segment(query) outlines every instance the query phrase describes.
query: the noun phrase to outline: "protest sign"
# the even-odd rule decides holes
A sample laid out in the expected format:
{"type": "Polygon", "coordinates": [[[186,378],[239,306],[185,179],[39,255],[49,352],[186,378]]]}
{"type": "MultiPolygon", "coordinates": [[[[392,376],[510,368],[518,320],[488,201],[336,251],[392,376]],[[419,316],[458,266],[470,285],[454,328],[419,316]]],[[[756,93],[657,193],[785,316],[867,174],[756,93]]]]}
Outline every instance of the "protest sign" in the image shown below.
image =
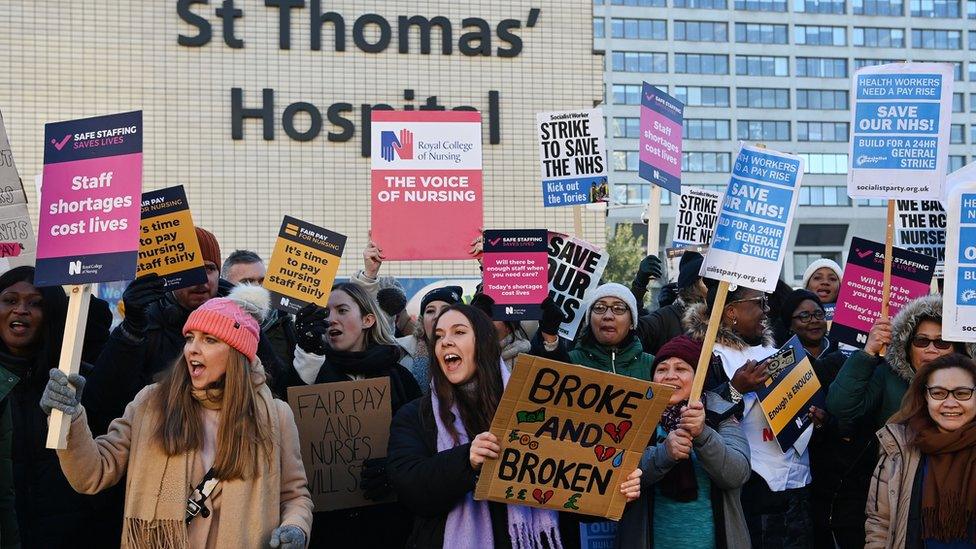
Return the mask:
{"type": "Polygon", "coordinates": [[[37,286],[69,285],[103,281],[130,280],[135,278],[140,228],[142,161],[142,111],[45,124],[43,183],[39,220],[35,282],[37,286]]]}
{"type": "Polygon", "coordinates": [[[550,232],[548,244],[548,285],[549,295],[564,315],[564,321],[559,328],[559,336],[571,341],[575,338],[585,312],[580,310],[587,291],[597,287],[609,260],[608,254],[603,250],[583,240],[559,233],[550,232]]]}
{"type": "Polygon", "coordinates": [[[22,182],[14,162],[12,151],[3,122],[2,114],[0,114],[0,273],[16,267],[35,264],[35,239],[27,207],[27,201],[22,182]]]}
{"type": "MultiPolygon", "coordinates": [[[[854,237],[851,243],[830,331],[831,339],[862,349],[867,341],[867,334],[881,315],[882,303],[883,270],[885,261],[884,244],[854,237]]],[[[889,316],[893,316],[909,301],[928,294],[936,263],[935,258],[893,247],[889,306],[889,316]]]]}
{"type": "Polygon", "coordinates": [[[494,300],[492,320],[537,320],[542,318],[541,302],[548,296],[548,274],[547,270],[548,254],[548,232],[544,229],[534,230],[485,230],[483,245],[483,292],[494,300]]]}
{"type": "Polygon", "coordinates": [[[639,163],[639,176],[653,184],[664,188],[675,194],[681,194],[681,174],[683,115],[683,103],[644,81],[642,88],[640,118],[639,163]]]}
{"type": "Polygon", "coordinates": [[[680,272],[680,263],[683,255],[687,252],[695,252],[703,256],[707,253],[708,247],[700,245],[690,245],[685,247],[675,248],[665,248],[665,261],[667,266],[669,283],[677,283],[680,272]]]}
{"type": "Polygon", "coordinates": [[[947,250],[943,299],[943,310],[942,333],[945,340],[964,342],[976,342],[976,163],[972,163],[950,174],[947,179],[948,196],[946,200],[947,214],[947,250]]]}
{"type": "Polygon", "coordinates": [[[335,278],[346,240],[345,236],[285,215],[269,262],[263,286],[270,291],[272,305],[283,312],[294,313],[310,302],[325,308],[335,278]]]}
{"type": "Polygon", "coordinates": [[[585,110],[536,113],[539,137],[543,203],[545,207],[578,205],[609,200],[604,121],[602,108],[585,110]]]}
{"type": "Polygon", "coordinates": [[[136,276],[155,273],[164,279],[167,291],[207,283],[207,276],[202,255],[183,186],[179,185],[142,194],[140,233],[137,271],[136,276]]]}
{"type": "Polygon", "coordinates": [[[853,100],[848,179],[848,193],[852,198],[923,199],[937,199],[941,197],[948,164],[948,151],[952,104],[953,68],[950,63],[897,63],[863,67],[855,72],[852,84],[853,100]]]}
{"type": "Polygon", "coordinates": [[[735,161],[729,185],[724,196],[710,247],[700,271],[702,276],[744,286],[766,292],[774,292],[781,271],[793,218],[796,208],[804,166],[802,158],[788,154],[742,144],[735,161]]]}
{"type": "Polygon", "coordinates": [[[718,215],[719,202],[723,197],[722,193],[693,187],[685,187],[681,193],[672,242],[672,246],[676,248],[692,245],[709,245],[711,241],[718,215]]]}
{"type": "Polygon", "coordinates": [[[673,391],[672,387],[588,368],[521,354],[517,358],[510,378],[489,429],[498,439],[501,448],[498,459],[485,460],[473,497],[509,504],[519,504],[618,520],[623,512],[625,498],[618,487],[636,467],[673,391]]]}
{"type": "Polygon", "coordinates": [[[387,260],[437,260],[470,259],[471,242],[480,235],[483,219],[481,114],[473,111],[388,111],[373,110],[372,114],[371,213],[372,238],[382,250],[387,260]]]}
{"type": "Polygon", "coordinates": [[[298,430],[302,457],[308,481],[308,487],[316,512],[365,506],[392,501],[392,496],[377,500],[365,499],[361,484],[361,474],[364,460],[386,457],[391,418],[390,381],[387,376],[379,378],[293,387],[288,387],[288,402],[293,412],[298,430]]]}
{"type": "Polygon", "coordinates": [[[821,386],[808,356],[797,336],[793,336],[780,350],[764,361],[769,377],[756,391],[757,400],[781,448],[784,452],[795,444],[802,434],[812,423],[808,411],[821,386]]]}
{"type": "Polygon", "coordinates": [[[937,261],[935,272],[935,276],[939,278],[944,277],[944,267],[946,252],[946,213],[939,200],[896,200],[896,212],[897,224],[894,245],[910,251],[934,257],[937,261]]]}

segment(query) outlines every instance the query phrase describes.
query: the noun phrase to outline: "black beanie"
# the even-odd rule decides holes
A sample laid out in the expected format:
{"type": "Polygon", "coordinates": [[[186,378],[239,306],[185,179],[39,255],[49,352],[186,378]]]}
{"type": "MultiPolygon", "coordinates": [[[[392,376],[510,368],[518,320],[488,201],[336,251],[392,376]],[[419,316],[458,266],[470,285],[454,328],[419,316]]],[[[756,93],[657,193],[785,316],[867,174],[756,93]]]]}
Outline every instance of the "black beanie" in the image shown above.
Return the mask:
{"type": "Polygon", "coordinates": [[[680,290],[694,285],[700,277],[699,273],[703,260],[703,256],[696,252],[688,251],[682,254],[679,263],[679,274],[677,280],[677,288],[680,290]]]}
{"type": "Polygon", "coordinates": [[[452,305],[461,303],[462,299],[463,289],[459,286],[447,286],[431,290],[424,295],[421,301],[420,310],[421,317],[428,304],[434,301],[442,301],[452,305]]]}
{"type": "Polygon", "coordinates": [[[814,302],[823,311],[823,306],[818,296],[814,293],[805,289],[796,289],[784,297],[780,314],[781,321],[784,327],[789,329],[791,325],[793,315],[796,310],[803,301],[810,300],[814,302]]]}

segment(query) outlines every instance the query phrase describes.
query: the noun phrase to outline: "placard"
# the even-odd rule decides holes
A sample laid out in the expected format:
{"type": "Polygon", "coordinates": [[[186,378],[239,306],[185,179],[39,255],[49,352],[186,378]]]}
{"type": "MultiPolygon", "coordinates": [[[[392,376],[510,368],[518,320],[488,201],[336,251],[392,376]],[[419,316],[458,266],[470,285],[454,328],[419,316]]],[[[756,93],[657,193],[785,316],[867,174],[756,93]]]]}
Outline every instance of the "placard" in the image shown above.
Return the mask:
{"type": "Polygon", "coordinates": [[[940,278],[944,277],[946,249],[946,232],[947,220],[946,213],[939,200],[896,200],[896,220],[895,245],[904,249],[936,258],[937,262],[935,272],[935,277],[940,278]]]}
{"type": "Polygon", "coordinates": [[[293,412],[298,429],[302,458],[305,467],[309,490],[316,512],[367,506],[392,501],[394,496],[376,500],[366,499],[361,488],[361,474],[364,460],[386,457],[391,420],[390,381],[388,377],[361,380],[288,387],[288,402],[293,412]]]}
{"type": "Polygon", "coordinates": [[[947,249],[943,303],[942,335],[945,340],[961,342],[976,342],[976,163],[972,163],[948,175],[947,182],[948,196],[946,200],[947,209],[947,249]]]}
{"type": "Polygon", "coordinates": [[[142,194],[141,215],[137,276],[155,273],[164,279],[164,287],[168,290],[174,290],[208,282],[202,255],[183,186],[179,185],[142,194]]]}
{"type": "Polygon", "coordinates": [[[719,203],[723,197],[722,193],[693,187],[684,187],[680,197],[672,243],[672,247],[678,248],[693,245],[702,245],[706,246],[710,244],[718,216],[719,203]]]}
{"type": "Polygon", "coordinates": [[[708,247],[700,245],[690,245],[678,248],[665,248],[665,259],[668,271],[668,283],[677,283],[680,273],[680,264],[683,254],[689,252],[695,252],[703,256],[707,253],[708,247]]]}
{"type": "Polygon", "coordinates": [[[774,291],[782,268],[799,194],[804,167],[803,158],[741,143],[733,168],[731,179],[723,199],[711,245],[700,270],[701,276],[716,279],[770,293],[774,291]]]}
{"type": "MultiPolygon", "coordinates": [[[[864,348],[870,330],[881,314],[885,244],[854,237],[849,252],[830,330],[831,339],[858,348],[864,348]]],[[[894,247],[891,274],[891,286],[889,304],[889,317],[893,318],[902,307],[912,300],[929,294],[931,281],[935,267],[935,258],[894,247]]]]}
{"type": "Polygon", "coordinates": [[[35,238],[27,207],[27,201],[22,182],[16,167],[1,113],[0,114],[0,273],[16,267],[34,264],[36,253],[35,238]]]}
{"type": "Polygon", "coordinates": [[[269,262],[263,286],[271,292],[271,304],[279,310],[290,313],[295,313],[310,302],[325,308],[335,278],[346,240],[345,236],[285,215],[269,262]]]}
{"type": "Polygon", "coordinates": [[[681,194],[681,170],[683,119],[683,103],[648,83],[643,81],[641,98],[639,153],[639,176],[653,184],[660,186],[676,194],[681,194]]]}
{"type": "Polygon", "coordinates": [[[618,487],[636,467],[673,391],[672,387],[588,368],[519,354],[489,430],[498,438],[501,449],[498,459],[485,460],[473,497],[509,504],[517,504],[619,520],[626,502],[618,487]]]}
{"type": "Polygon", "coordinates": [[[848,194],[853,198],[878,198],[916,200],[941,198],[948,165],[948,152],[952,102],[953,66],[948,63],[898,63],[863,67],[856,71],[852,80],[852,94],[853,100],[848,178],[848,194]]]}
{"type": "Polygon", "coordinates": [[[564,315],[564,321],[559,328],[559,336],[573,342],[586,312],[581,310],[586,292],[597,287],[609,260],[609,256],[605,251],[583,240],[563,234],[550,232],[548,250],[548,285],[549,295],[564,315]]]}
{"type": "Polygon", "coordinates": [[[585,110],[536,113],[539,139],[543,205],[547,207],[579,205],[609,200],[604,121],[602,108],[585,110]]]}
{"type": "Polygon", "coordinates": [[[451,260],[470,259],[471,242],[480,235],[483,219],[481,114],[474,111],[392,111],[372,110],[371,121],[372,156],[371,161],[371,222],[372,238],[382,250],[387,260],[451,260]]]}
{"type": "Polygon", "coordinates": [[[35,282],[37,286],[71,285],[105,281],[130,280],[135,277],[139,244],[142,171],[142,111],[45,124],[43,181],[39,220],[35,282]]]}
{"type": "Polygon", "coordinates": [[[805,430],[811,426],[812,420],[808,412],[821,386],[808,355],[797,336],[793,336],[779,351],[764,361],[770,377],[755,392],[763,413],[781,448],[784,452],[795,444],[805,430]]]}
{"type": "Polygon", "coordinates": [[[548,296],[548,277],[547,262],[548,234],[545,229],[532,230],[484,230],[483,252],[483,292],[494,300],[492,320],[537,320],[542,318],[541,302],[548,296]]]}

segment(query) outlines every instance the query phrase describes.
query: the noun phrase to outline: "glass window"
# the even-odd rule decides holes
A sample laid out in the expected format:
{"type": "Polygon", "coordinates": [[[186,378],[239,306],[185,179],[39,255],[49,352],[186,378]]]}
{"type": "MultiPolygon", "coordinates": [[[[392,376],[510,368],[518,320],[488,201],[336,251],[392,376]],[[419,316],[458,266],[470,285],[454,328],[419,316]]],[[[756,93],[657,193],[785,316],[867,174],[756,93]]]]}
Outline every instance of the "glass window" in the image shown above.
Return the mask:
{"type": "MultiPolygon", "coordinates": [[[[970,109],[969,107],[970,112],[972,112],[976,113],[976,92],[974,92],[970,94],[970,109]]],[[[976,142],[973,143],[976,144],[976,142]]]]}
{"type": "Polygon", "coordinates": [[[735,23],[736,42],[743,43],[778,44],[787,44],[787,25],[775,24],[745,23],[735,23]]]}
{"type": "Polygon", "coordinates": [[[790,105],[788,89],[768,88],[737,88],[736,93],[737,98],[736,103],[737,107],[752,108],[777,109],[788,109],[790,105]]]}
{"type": "Polygon", "coordinates": [[[905,44],[904,29],[892,28],[860,27],[854,27],[852,41],[854,46],[878,47],[887,48],[903,48],[905,44]]]}
{"type": "Polygon", "coordinates": [[[593,30],[594,38],[604,38],[605,34],[604,23],[604,18],[600,17],[593,17],[593,30]]]}
{"type": "Polygon", "coordinates": [[[626,138],[640,138],[640,121],[638,117],[613,117],[611,126],[612,126],[613,137],[626,138]]]}
{"type": "Polygon", "coordinates": [[[846,12],[845,0],[793,0],[794,12],[805,13],[819,13],[842,14],[846,12]]]}
{"type": "Polygon", "coordinates": [[[950,144],[965,144],[965,124],[952,124],[950,127],[950,144]]]}
{"type": "MultiPolygon", "coordinates": [[[[613,94],[613,100],[615,104],[638,105],[641,103],[642,85],[633,84],[615,84],[612,86],[613,94]]],[[[665,91],[661,86],[656,86],[665,91]]]]}
{"type": "Polygon", "coordinates": [[[789,76],[788,63],[788,57],[736,55],[736,75],[761,76],[789,76]]]}
{"type": "Polygon", "coordinates": [[[903,15],[903,0],[852,0],[853,15],[901,16],[903,15]]]}
{"type": "Polygon", "coordinates": [[[965,155],[951,155],[948,157],[949,161],[948,172],[950,173],[961,168],[965,165],[965,155]]]}
{"type": "Polygon", "coordinates": [[[797,141],[834,142],[848,142],[848,131],[849,123],[844,122],[797,121],[797,141]]]}
{"type": "Polygon", "coordinates": [[[667,60],[667,54],[662,52],[635,52],[613,51],[612,56],[612,66],[614,71],[623,72],[658,73],[668,73],[667,60]]]}
{"type": "Polygon", "coordinates": [[[955,30],[931,29],[912,29],[912,47],[924,49],[948,49],[957,50],[961,48],[962,42],[961,31],[955,30]]]}
{"type": "Polygon", "coordinates": [[[728,75],[728,55],[703,54],[683,53],[675,53],[674,63],[675,65],[674,72],[682,74],[711,74],[728,75]]]}
{"type": "Polygon", "coordinates": [[[960,0],[911,0],[910,4],[911,16],[916,17],[941,18],[960,18],[960,0]]]}
{"type": "Polygon", "coordinates": [[[688,106],[698,106],[729,107],[729,88],[725,87],[676,86],[674,89],[674,97],[678,99],[688,106]]]}
{"type": "Polygon", "coordinates": [[[617,171],[638,171],[639,161],[639,151],[613,151],[614,165],[614,169],[617,171]]]}
{"type": "Polygon", "coordinates": [[[674,0],[673,5],[674,7],[683,8],[706,9],[727,9],[727,4],[726,0],[674,0]]]}
{"type": "Polygon", "coordinates": [[[729,120],[712,119],[684,119],[683,124],[683,138],[689,140],[730,140],[730,124],[729,120]]]}
{"type": "Polygon", "coordinates": [[[805,159],[805,174],[822,174],[829,175],[846,174],[848,166],[848,155],[845,153],[800,153],[798,154],[805,159]]]}
{"type": "Polygon", "coordinates": [[[730,153],[724,152],[690,152],[682,152],[682,171],[692,173],[726,173],[730,171],[730,153]]]}
{"type": "Polygon", "coordinates": [[[846,45],[846,28],[835,26],[824,26],[794,25],[794,30],[795,44],[800,45],[827,45],[842,46],[846,45]]]}
{"type": "MultiPolygon", "coordinates": [[[[954,74],[954,78],[957,82],[963,80],[963,62],[959,61],[932,60],[928,62],[948,63],[953,65],[954,74]]],[[[916,60],[919,62],[926,62],[923,60],[916,60]]]]}
{"type": "Polygon", "coordinates": [[[848,91],[844,90],[825,90],[799,89],[796,91],[797,97],[796,101],[797,109],[810,110],[848,110],[848,91]]]}
{"type": "Polygon", "coordinates": [[[900,62],[896,60],[880,59],[876,59],[856,58],[854,62],[854,70],[859,69],[865,66],[871,66],[895,63],[900,62]]]}
{"type": "Polygon", "coordinates": [[[787,0],[735,0],[734,5],[736,10],[753,11],[780,12],[787,12],[787,0]]]}
{"type": "Polygon", "coordinates": [[[952,113],[960,112],[958,113],[964,112],[964,93],[958,92],[953,94],[952,99],[952,113]]]}
{"type": "Polygon", "coordinates": [[[847,59],[839,58],[801,57],[796,57],[796,75],[800,77],[839,78],[847,78],[847,59]]]}
{"type": "Polygon", "coordinates": [[[666,7],[666,0],[610,0],[608,3],[612,5],[624,6],[659,7],[666,7]]]}
{"type": "Polygon", "coordinates": [[[970,30],[968,33],[968,39],[969,49],[974,50],[976,50],[976,31],[970,30]]]}
{"type": "Polygon", "coordinates": [[[790,123],[786,121],[758,120],[739,120],[737,123],[737,138],[740,139],[758,141],[790,141],[790,123]]]}
{"type": "Polygon", "coordinates": [[[674,39],[681,41],[704,42],[727,42],[727,23],[723,22],[691,21],[674,21],[674,39]]]}
{"type": "Polygon", "coordinates": [[[976,19],[976,0],[967,0],[966,5],[966,13],[968,19],[976,19]]]}
{"type": "Polygon", "coordinates": [[[667,40],[666,20],[654,19],[633,19],[611,18],[611,34],[612,38],[654,40],[667,40]]]}
{"type": "Polygon", "coordinates": [[[847,195],[847,190],[846,186],[802,186],[798,200],[798,205],[805,206],[848,206],[852,203],[847,195]]]}

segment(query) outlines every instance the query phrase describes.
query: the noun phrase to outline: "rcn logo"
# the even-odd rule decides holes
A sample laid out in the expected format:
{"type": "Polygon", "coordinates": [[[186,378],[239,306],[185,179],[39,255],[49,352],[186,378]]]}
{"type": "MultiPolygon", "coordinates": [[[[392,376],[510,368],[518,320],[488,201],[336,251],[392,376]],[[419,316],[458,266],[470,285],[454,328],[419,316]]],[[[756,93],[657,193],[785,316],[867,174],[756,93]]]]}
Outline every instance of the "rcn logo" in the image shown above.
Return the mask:
{"type": "Polygon", "coordinates": [[[506,306],[505,309],[505,314],[512,315],[510,314],[515,314],[515,310],[514,307],[510,306],[506,306]]]}
{"type": "Polygon", "coordinates": [[[80,275],[82,271],[82,266],[80,260],[76,260],[68,263],[68,275],[80,275]]]}
{"type": "Polygon", "coordinates": [[[289,298],[282,296],[280,299],[280,305],[284,307],[288,307],[290,306],[290,302],[289,298]]]}
{"type": "Polygon", "coordinates": [[[381,158],[388,162],[392,162],[395,154],[400,160],[406,160],[413,159],[413,133],[405,129],[400,129],[399,136],[393,131],[381,131],[381,158]]]}

